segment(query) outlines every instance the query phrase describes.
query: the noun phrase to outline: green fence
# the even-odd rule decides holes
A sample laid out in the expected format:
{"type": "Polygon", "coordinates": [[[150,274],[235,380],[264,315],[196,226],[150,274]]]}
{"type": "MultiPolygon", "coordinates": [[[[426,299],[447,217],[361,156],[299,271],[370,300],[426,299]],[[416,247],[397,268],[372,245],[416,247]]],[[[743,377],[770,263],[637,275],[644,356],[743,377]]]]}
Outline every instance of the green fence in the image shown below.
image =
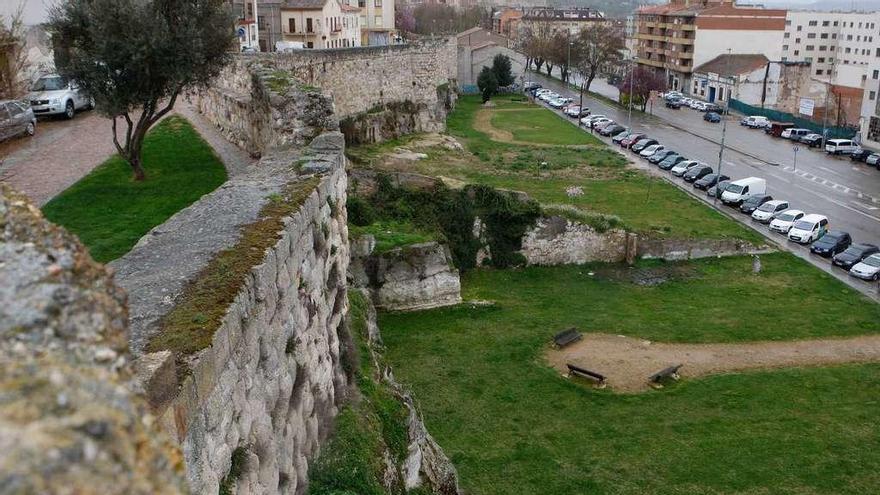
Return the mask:
{"type": "MultiPolygon", "coordinates": [[[[764,116],[773,121],[794,123],[796,127],[809,129],[819,134],[822,134],[823,127],[821,123],[817,123],[810,120],[795,116],[789,113],[763,108],[751,106],[735,99],[730,99],[730,109],[748,116],[764,116]]],[[[839,138],[851,139],[857,132],[857,128],[839,127],[827,126],[828,139],[839,138]]]]}

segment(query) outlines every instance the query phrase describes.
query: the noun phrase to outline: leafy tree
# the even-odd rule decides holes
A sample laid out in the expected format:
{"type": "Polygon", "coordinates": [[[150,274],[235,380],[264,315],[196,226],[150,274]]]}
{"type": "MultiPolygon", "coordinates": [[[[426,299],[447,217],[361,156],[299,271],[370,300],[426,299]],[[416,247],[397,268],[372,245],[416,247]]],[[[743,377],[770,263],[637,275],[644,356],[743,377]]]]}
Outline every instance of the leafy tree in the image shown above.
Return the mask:
{"type": "Polygon", "coordinates": [[[493,59],[491,70],[495,75],[497,82],[500,87],[504,87],[509,86],[515,82],[515,79],[511,70],[511,61],[508,56],[498,53],[493,59]]]}
{"type": "Polygon", "coordinates": [[[604,25],[598,25],[582,29],[576,38],[572,53],[573,64],[582,77],[581,92],[589,92],[590,87],[597,74],[601,71],[609,69],[611,65],[620,62],[624,45],[622,34],[618,29],[604,25]]]}
{"type": "Polygon", "coordinates": [[[25,40],[25,27],[23,21],[23,14],[24,2],[22,1],[14,12],[7,17],[0,15],[0,99],[12,99],[20,97],[24,93],[25,73],[29,68],[27,53],[24,48],[25,40]]]}
{"type": "Polygon", "coordinates": [[[554,66],[560,67],[561,76],[563,81],[566,81],[568,77],[569,51],[569,44],[572,39],[568,32],[564,31],[555,31],[552,35],[547,44],[545,53],[547,66],[546,70],[549,77],[554,66]]]}
{"type": "Polygon", "coordinates": [[[648,102],[652,91],[661,91],[665,90],[666,82],[663,75],[651,69],[640,66],[636,66],[621,82],[619,86],[621,103],[628,103],[631,98],[634,105],[640,105],[642,111],[645,111],[648,102]]]}
{"type": "Polygon", "coordinates": [[[476,6],[467,8],[457,9],[450,5],[439,3],[421,3],[412,10],[415,22],[414,33],[434,35],[441,34],[455,34],[485,23],[487,10],[482,7],[476,6]]]}
{"type": "Polygon", "coordinates": [[[99,111],[112,119],[113,140],[118,152],[131,166],[135,180],[144,180],[146,176],[140,152],[148,129],[172,109],[179,95],[185,90],[206,87],[227,63],[234,38],[232,17],[225,0],[63,0],[50,11],[49,28],[56,42],[56,62],[60,73],[75,80],[94,97],[99,111]],[[121,144],[117,126],[120,119],[126,127],[121,144]]]}
{"type": "Polygon", "coordinates": [[[395,17],[395,26],[402,31],[407,32],[415,32],[416,28],[416,19],[414,15],[412,7],[408,5],[400,5],[396,6],[395,17]]]}
{"type": "Polygon", "coordinates": [[[482,95],[482,100],[484,103],[489,101],[494,94],[496,94],[499,86],[498,81],[494,72],[490,67],[483,67],[478,77],[477,83],[482,95]]]}

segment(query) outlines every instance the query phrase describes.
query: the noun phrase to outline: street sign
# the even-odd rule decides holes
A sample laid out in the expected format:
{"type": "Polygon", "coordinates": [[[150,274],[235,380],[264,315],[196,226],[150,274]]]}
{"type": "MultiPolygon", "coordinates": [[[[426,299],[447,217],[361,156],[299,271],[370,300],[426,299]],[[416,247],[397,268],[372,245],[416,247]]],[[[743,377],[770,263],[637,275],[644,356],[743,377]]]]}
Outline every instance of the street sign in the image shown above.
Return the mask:
{"type": "Polygon", "coordinates": [[[798,152],[800,148],[797,146],[793,146],[793,150],[796,154],[798,152]]]}
{"type": "Polygon", "coordinates": [[[246,31],[244,27],[238,27],[237,32],[238,37],[241,38],[245,38],[246,34],[246,31]]]}

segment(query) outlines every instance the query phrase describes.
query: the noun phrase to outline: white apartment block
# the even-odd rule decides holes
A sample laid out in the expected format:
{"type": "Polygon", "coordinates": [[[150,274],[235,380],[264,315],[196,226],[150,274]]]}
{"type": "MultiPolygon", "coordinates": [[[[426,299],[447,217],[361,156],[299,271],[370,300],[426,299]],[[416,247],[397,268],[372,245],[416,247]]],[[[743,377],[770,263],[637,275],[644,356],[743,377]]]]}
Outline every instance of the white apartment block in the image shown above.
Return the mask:
{"type": "Polygon", "coordinates": [[[880,41],[880,13],[843,12],[788,11],[785,31],[783,35],[782,60],[789,61],[806,61],[812,64],[813,75],[842,86],[853,87],[861,87],[867,67],[878,54],[874,48],[880,41]]]}

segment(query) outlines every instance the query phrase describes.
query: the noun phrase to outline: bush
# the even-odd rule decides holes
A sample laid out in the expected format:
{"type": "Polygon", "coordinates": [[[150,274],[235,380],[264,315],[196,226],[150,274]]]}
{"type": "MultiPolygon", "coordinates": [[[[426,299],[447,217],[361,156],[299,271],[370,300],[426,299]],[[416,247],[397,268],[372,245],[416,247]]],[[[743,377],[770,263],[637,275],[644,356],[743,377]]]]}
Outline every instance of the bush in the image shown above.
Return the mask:
{"type": "Polygon", "coordinates": [[[478,77],[477,84],[482,96],[482,100],[484,103],[489,101],[493,95],[497,93],[499,85],[498,79],[492,69],[488,67],[483,67],[478,77]]]}

